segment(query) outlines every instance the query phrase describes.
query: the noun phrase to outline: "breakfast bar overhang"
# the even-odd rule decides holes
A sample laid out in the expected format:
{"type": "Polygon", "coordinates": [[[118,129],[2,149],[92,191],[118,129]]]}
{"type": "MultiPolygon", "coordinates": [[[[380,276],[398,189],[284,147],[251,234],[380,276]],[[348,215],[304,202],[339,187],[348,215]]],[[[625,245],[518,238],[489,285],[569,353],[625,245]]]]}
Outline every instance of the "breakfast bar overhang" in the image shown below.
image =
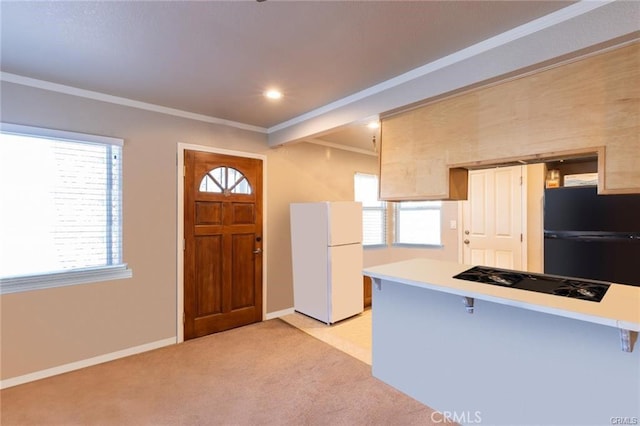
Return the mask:
{"type": "Polygon", "coordinates": [[[372,371],[374,376],[462,424],[519,425],[601,425],[627,419],[637,422],[640,415],[640,351],[637,347],[637,333],[640,329],[640,287],[612,284],[601,301],[597,302],[461,280],[452,278],[472,266],[427,259],[413,259],[406,261],[366,268],[363,273],[373,278],[372,338],[372,371]]]}

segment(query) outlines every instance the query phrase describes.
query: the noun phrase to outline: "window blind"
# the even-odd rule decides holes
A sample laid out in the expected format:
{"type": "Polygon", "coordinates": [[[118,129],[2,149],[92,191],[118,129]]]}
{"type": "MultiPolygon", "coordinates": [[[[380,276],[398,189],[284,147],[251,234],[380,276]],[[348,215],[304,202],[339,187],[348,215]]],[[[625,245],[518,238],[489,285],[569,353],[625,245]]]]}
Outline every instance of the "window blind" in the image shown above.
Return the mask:
{"type": "Polygon", "coordinates": [[[356,173],[355,178],[355,201],[362,202],[363,208],[363,246],[385,245],[387,230],[386,226],[387,220],[387,210],[386,203],[378,200],[378,179],[376,175],[372,175],[360,173],[356,173]]]}

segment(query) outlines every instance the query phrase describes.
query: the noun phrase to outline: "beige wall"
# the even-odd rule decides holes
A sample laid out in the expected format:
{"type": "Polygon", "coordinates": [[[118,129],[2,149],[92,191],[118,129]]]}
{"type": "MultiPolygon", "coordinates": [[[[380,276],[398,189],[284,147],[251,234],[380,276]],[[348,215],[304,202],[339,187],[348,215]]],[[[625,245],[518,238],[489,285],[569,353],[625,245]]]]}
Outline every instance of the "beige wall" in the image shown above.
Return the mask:
{"type": "MultiPolygon", "coordinates": [[[[267,156],[266,204],[267,242],[266,309],[268,313],[291,308],[293,304],[289,222],[289,205],[292,201],[353,200],[353,176],[355,172],[376,173],[378,160],[374,157],[305,143],[269,149],[264,134],[213,124],[2,82],[1,113],[4,122],[118,137],[125,139],[123,176],[124,258],[133,271],[133,278],[128,279],[11,294],[0,296],[1,312],[1,378],[6,379],[174,337],[176,333],[176,225],[177,211],[176,159],[178,142],[262,154],[267,156]]],[[[379,264],[402,256],[390,249],[377,252],[379,264]]]]}
{"type": "MultiPolygon", "coordinates": [[[[297,193],[291,198],[298,202],[311,202],[327,200],[338,201],[354,199],[354,172],[378,174],[378,162],[376,157],[350,153],[317,145],[303,143],[294,145],[288,145],[277,148],[279,153],[277,157],[284,168],[290,168],[297,173],[297,193]],[[333,167],[331,175],[327,175],[329,167],[333,167]],[[302,151],[297,148],[307,146],[306,150],[302,151]]],[[[457,230],[451,230],[449,226],[451,220],[457,220],[458,201],[445,201],[442,207],[442,248],[413,248],[389,246],[385,248],[365,248],[364,253],[364,267],[419,257],[425,257],[443,260],[458,261],[458,251],[457,230]]],[[[290,238],[289,229],[289,219],[287,215],[285,220],[278,224],[278,234],[290,238]]],[[[285,181],[278,183],[278,187],[285,186],[288,176],[280,175],[285,181]]],[[[288,205],[284,202],[278,202],[282,207],[288,210],[288,205]]],[[[270,194],[270,202],[280,195],[270,194]]],[[[388,240],[392,239],[390,222],[388,240]]],[[[269,158],[271,168],[273,166],[272,157],[269,158]]],[[[286,217],[281,212],[277,218],[286,217]]],[[[292,299],[287,307],[292,306],[292,299]]],[[[290,264],[287,271],[290,275],[290,264]]],[[[286,253],[290,256],[290,251],[286,253]]]]}
{"type": "Polygon", "coordinates": [[[346,201],[354,199],[354,172],[377,173],[377,157],[364,155],[313,144],[301,143],[282,146],[274,149],[269,153],[268,162],[270,173],[268,177],[268,244],[267,242],[269,269],[267,286],[269,295],[268,312],[275,312],[293,307],[289,204],[293,202],[346,201]]]}
{"type": "Polygon", "coordinates": [[[527,165],[527,266],[527,270],[531,272],[543,272],[543,208],[544,186],[546,168],[544,163],[527,165]]]}
{"type": "Polygon", "coordinates": [[[4,295],[0,299],[2,306],[2,379],[9,378],[173,337],[176,333],[176,168],[177,143],[181,142],[263,153],[267,151],[265,137],[261,134],[70,96],[3,82],[1,103],[2,121],[6,122],[124,138],[123,175],[124,259],[133,270],[133,278],[129,279],[4,295]]]}
{"type": "MultiPolygon", "coordinates": [[[[176,337],[176,254],[177,210],[176,159],[178,142],[261,154],[267,157],[266,201],[267,239],[266,312],[271,313],[292,308],[293,302],[289,221],[289,203],[294,202],[353,199],[353,176],[355,172],[377,173],[376,157],[304,143],[269,149],[264,134],[213,124],[2,82],[1,113],[4,122],[124,138],[125,142],[123,155],[124,167],[123,175],[124,259],[133,271],[133,278],[129,279],[1,295],[1,378],[6,379],[176,337]]],[[[455,259],[457,247],[448,235],[444,236],[445,249],[419,250],[392,248],[365,252],[367,266],[417,256],[430,256],[455,259]]],[[[457,210],[450,210],[451,217],[455,218],[457,210]]]]}

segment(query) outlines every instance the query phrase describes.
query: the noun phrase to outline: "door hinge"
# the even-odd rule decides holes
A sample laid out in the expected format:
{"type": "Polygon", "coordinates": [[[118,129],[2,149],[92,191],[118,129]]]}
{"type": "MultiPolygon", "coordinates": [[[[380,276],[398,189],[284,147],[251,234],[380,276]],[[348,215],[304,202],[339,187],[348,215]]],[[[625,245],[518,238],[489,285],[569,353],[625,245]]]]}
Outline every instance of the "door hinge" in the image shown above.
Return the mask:
{"type": "Polygon", "coordinates": [[[186,175],[186,165],[184,165],[183,168],[183,177],[187,176],[186,175]]]}
{"type": "Polygon", "coordinates": [[[520,176],[520,184],[522,187],[523,183],[523,176],[520,176]]]}
{"type": "Polygon", "coordinates": [[[521,232],[520,237],[520,242],[523,242],[523,235],[521,232]]]}
{"type": "Polygon", "coordinates": [[[186,239],[183,238],[183,252],[186,248],[186,239]]]}
{"type": "Polygon", "coordinates": [[[183,319],[182,317],[183,321],[183,324],[187,323],[186,322],[186,313],[183,312],[183,319]]]}

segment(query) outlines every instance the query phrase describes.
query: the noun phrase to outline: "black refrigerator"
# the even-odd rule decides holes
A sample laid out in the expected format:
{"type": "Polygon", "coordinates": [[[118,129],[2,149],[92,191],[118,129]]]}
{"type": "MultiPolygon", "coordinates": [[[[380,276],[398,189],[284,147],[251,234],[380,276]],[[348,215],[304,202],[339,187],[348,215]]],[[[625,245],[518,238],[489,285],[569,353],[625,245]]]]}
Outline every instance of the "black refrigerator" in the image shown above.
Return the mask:
{"type": "Polygon", "coordinates": [[[597,195],[596,186],[575,187],[549,188],[544,192],[544,272],[550,274],[583,278],[640,286],[640,195],[635,194],[615,195],[597,195]]]}

